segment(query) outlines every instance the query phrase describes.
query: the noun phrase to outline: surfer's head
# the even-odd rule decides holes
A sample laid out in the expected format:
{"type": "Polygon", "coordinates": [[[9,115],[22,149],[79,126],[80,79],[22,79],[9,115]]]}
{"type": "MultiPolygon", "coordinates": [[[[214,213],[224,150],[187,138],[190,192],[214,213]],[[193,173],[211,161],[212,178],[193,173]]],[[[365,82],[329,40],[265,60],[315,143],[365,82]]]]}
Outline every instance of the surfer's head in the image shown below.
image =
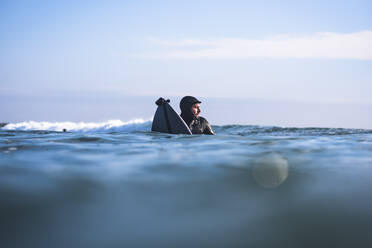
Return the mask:
{"type": "Polygon", "coordinates": [[[196,98],[192,96],[186,96],[182,98],[180,102],[181,115],[185,117],[194,117],[192,116],[198,117],[200,112],[201,112],[200,107],[200,105],[201,101],[200,101],[196,98]]]}
{"type": "Polygon", "coordinates": [[[193,114],[197,117],[198,117],[201,111],[200,107],[200,103],[196,103],[192,105],[191,110],[193,114]]]}

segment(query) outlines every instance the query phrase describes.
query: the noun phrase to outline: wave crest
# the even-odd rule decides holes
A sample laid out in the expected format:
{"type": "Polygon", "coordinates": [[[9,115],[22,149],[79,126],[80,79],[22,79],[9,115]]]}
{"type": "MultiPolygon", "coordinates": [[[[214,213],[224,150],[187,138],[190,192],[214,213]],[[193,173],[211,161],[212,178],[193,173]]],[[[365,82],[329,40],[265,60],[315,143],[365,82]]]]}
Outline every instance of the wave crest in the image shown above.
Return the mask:
{"type": "Polygon", "coordinates": [[[9,123],[1,129],[5,130],[30,130],[61,131],[65,130],[71,132],[110,132],[120,132],[143,131],[150,131],[152,120],[137,119],[133,119],[125,122],[120,120],[110,120],[103,122],[43,122],[31,121],[16,123],[9,123]]]}

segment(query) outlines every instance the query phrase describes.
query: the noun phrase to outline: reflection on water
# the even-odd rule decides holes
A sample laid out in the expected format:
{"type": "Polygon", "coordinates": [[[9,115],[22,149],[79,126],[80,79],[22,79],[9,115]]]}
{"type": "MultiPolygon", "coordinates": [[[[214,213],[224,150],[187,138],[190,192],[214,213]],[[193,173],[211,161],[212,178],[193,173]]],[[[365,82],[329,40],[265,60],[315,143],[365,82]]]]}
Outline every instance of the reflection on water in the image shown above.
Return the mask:
{"type": "Polygon", "coordinates": [[[217,136],[197,136],[166,135],[148,132],[124,133],[81,133],[0,131],[0,221],[0,247],[268,247],[372,247],[372,212],[372,154],[372,143],[371,134],[367,132],[358,133],[337,131],[340,135],[325,136],[326,130],[289,129],[273,129],[274,134],[260,127],[233,126],[233,134],[221,127],[217,136]]]}

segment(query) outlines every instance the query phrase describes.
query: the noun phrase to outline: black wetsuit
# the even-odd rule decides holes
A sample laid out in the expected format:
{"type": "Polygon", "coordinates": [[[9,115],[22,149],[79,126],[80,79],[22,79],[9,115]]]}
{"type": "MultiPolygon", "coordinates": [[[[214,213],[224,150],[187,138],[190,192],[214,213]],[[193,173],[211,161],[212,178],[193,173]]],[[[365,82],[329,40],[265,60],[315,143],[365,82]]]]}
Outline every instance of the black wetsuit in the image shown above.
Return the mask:
{"type": "Polygon", "coordinates": [[[191,107],[196,103],[202,103],[194,97],[190,96],[186,96],[181,100],[180,105],[181,111],[181,116],[190,129],[193,134],[208,134],[213,135],[215,134],[212,129],[210,125],[206,119],[202,117],[196,117],[192,112],[191,107]]]}

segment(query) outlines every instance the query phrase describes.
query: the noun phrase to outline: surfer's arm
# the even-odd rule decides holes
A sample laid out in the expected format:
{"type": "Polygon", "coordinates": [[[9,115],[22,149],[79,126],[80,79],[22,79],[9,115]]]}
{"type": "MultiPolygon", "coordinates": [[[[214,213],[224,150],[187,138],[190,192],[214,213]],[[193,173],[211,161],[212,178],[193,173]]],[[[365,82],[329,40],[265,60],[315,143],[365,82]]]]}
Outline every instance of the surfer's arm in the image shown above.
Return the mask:
{"type": "Polygon", "coordinates": [[[208,124],[205,129],[204,132],[204,134],[215,135],[215,134],[210,125],[208,124]]]}
{"type": "Polygon", "coordinates": [[[204,127],[203,134],[214,135],[215,135],[215,134],[211,126],[208,121],[204,118],[203,119],[203,123],[204,121],[203,125],[204,127]]]}

